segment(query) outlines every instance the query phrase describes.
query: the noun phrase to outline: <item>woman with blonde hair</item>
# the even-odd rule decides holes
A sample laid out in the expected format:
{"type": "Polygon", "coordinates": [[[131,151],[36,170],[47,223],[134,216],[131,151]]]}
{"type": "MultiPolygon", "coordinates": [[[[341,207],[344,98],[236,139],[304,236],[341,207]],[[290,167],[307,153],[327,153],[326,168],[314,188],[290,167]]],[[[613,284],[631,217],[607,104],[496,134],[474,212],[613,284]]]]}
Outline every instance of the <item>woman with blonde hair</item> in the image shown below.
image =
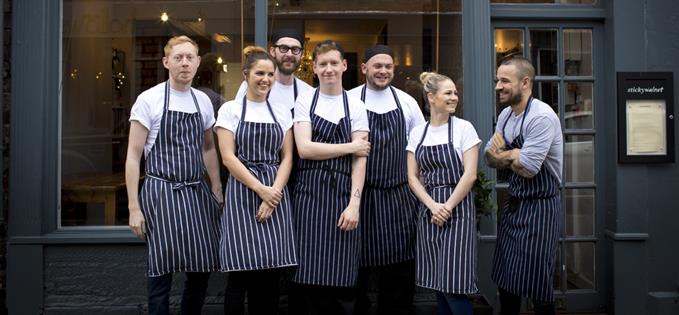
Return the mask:
{"type": "Polygon", "coordinates": [[[225,298],[225,314],[244,314],[244,295],[248,294],[248,314],[276,314],[279,300],[279,277],[281,268],[296,265],[297,261],[292,224],[290,196],[286,187],[292,166],[292,151],[293,145],[292,122],[289,112],[274,111],[277,106],[268,102],[267,95],[275,81],[274,76],[276,64],[263,48],[250,46],[244,49],[245,61],[243,65],[243,75],[248,84],[246,95],[241,99],[236,99],[223,104],[219,110],[215,128],[223,163],[230,173],[225,192],[225,207],[222,215],[221,226],[220,253],[221,271],[230,273],[225,298]]]}
{"type": "Polygon", "coordinates": [[[475,210],[471,189],[476,179],[478,154],[480,141],[473,126],[467,121],[453,116],[459,101],[456,87],[453,81],[447,76],[432,72],[425,72],[420,75],[426,101],[430,107],[431,116],[429,122],[412,129],[407,148],[408,178],[409,186],[421,203],[417,221],[416,264],[416,285],[435,290],[438,303],[438,314],[472,315],[472,307],[466,295],[479,292],[476,285],[476,245],[475,210]]]}

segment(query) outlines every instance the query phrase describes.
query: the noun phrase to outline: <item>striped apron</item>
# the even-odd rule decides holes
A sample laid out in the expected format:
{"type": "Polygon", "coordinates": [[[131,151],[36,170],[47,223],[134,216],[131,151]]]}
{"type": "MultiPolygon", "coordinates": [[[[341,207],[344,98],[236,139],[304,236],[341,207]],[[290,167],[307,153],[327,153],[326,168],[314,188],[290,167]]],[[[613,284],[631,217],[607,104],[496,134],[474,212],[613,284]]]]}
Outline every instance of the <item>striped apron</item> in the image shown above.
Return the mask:
{"type": "MultiPolygon", "coordinates": [[[[430,210],[420,202],[417,222],[416,261],[416,285],[432,289],[449,294],[470,294],[478,292],[476,284],[476,239],[475,208],[471,191],[454,210],[453,214],[442,228],[431,223],[432,216],[430,210]]],[[[464,171],[463,164],[454,149],[452,120],[449,116],[448,123],[448,143],[430,146],[422,146],[429,126],[428,122],[425,128],[422,137],[416,148],[415,154],[426,191],[437,203],[445,203],[452,194],[464,171]]]]}
{"type": "MultiPolygon", "coordinates": [[[[390,86],[391,91],[397,106],[396,110],[381,114],[368,111],[368,117],[370,130],[369,139],[372,148],[371,153],[368,157],[365,184],[360,214],[362,246],[361,266],[380,266],[402,262],[414,258],[415,244],[415,216],[417,212],[417,201],[409,188],[407,180],[407,166],[406,157],[407,133],[405,119],[402,108],[394,88],[390,86]]],[[[364,85],[361,95],[361,100],[365,102],[366,85],[364,85]]]]}
{"type": "MultiPolygon", "coordinates": [[[[298,283],[314,285],[347,287],[355,285],[358,273],[360,250],[360,230],[342,231],[336,226],[341,214],[349,204],[350,198],[352,163],[352,154],[336,158],[325,160],[312,160],[300,159],[294,197],[294,219],[298,244],[299,265],[292,280],[298,283]]],[[[310,109],[313,142],[331,143],[333,144],[351,142],[351,129],[347,95],[343,90],[343,106],[345,117],[335,124],[314,114],[320,91],[316,89],[310,109]]]]}
{"type": "Polygon", "coordinates": [[[198,103],[192,89],[191,92],[197,112],[189,113],[169,110],[170,86],[166,83],[164,98],[164,110],[158,135],[145,163],[146,175],[140,193],[141,206],[146,222],[146,238],[149,252],[148,263],[148,276],[156,276],[176,272],[210,272],[218,269],[219,207],[209,188],[204,176],[203,145],[204,138],[203,121],[198,103]]]}
{"type": "MultiPolygon", "coordinates": [[[[553,302],[553,277],[556,249],[563,221],[563,215],[560,199],[560,185],[558,179],[551,174],[543,164],[538,173],[531,179],[522,177],[512,172],[509,178],[509,199],[503,208],[494,259],[492,275],[493,281],[501,288],[511,293],[540,301],[553,302]]],[[[505,149],[522,148],[524,140],[523,135],[523,124],[530,108],[532,97],[528,102],[521,124],[519,134],[505,149]]],[[[508,120],[509,115],[503,126],[503,134],[508,120]]]]}
{"type": "MultiPolygon", "coordinates": [[[[222,232],[220,240],[220,253],[221,271],[235,271],[265,269],[295,265],[297,260],[295,251],[290,202],[290,198],[287,187],[283,190],[284,197],[273,212],[271,217],[262,223],[257,222],[256,215],[262,202],[258,194],[230,175],[225,189],[226,203],[221,222],[222,232]]],[[[273,185],[280,163],[280,154],[284,137],[284,133],[277,121],[268,101],[266,103],[274,123],[245,122],[247,104],[244,96],[240,121],[235,134],[236,154],[241,163],[265,186],[273,185]]]]}

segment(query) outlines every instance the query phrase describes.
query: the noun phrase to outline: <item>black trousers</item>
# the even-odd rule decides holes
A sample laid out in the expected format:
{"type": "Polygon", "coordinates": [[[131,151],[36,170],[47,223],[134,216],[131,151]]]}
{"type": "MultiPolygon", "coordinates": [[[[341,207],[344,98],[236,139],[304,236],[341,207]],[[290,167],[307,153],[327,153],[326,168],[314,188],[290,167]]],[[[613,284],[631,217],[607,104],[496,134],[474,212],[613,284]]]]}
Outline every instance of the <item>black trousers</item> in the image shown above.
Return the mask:
{"type": "MultiPolygon", "coordinates": [[[[521,296],[516,295],[505,290],[499,287],[499,292],[501,311],[501,315],[519,315],[521,308],[521,296]]],[[[553,303],[544,301],[532,300],[534,305],[534,311],[536,315],[555,315],[555,308],[553,303]]]]}
{"type": "MultiPolygon", "coordinates": [[[[210,273],[194,272],[187,272],[181,301],[181,314],[200,314],[202,309],[210,275],[210,273]]],[[[148,300],[148,312],[152,315],[163,315],[170,314],[169,309],[169,298],[172,285],[173,273],[147,278],[148,300]]]]}
{"type": "Polygon", "coordinates": [[[264,270],[243,271],[229,272],[224,303],[224,313],[228,315],[241,315],[245,314],[245,298],[247,294],[248,315],[274,315],[278,313],[279,299],[279,285],[280,269],[266,269],[264,270]]]}
{"type": "Polygon", "coordinates": [[[409,260],[404,262],[389,265],[372,267],[360,267],[357,289],[357,302],[356,315],[365,315],[370,314],[371,302],[368,296],[371,275],[375,276],[378,290],[377,303],[378,314],[383,315],[408,315],[413,314],[413,299],[415,287],[415,260],[409,260]]]}
{"type": "Polygon", "coordinates": [[[350,315],[355,314],[356,291],[356,287],[338,287],[322,286],[291,283],[289,295],[289,315],[350,315]]]}

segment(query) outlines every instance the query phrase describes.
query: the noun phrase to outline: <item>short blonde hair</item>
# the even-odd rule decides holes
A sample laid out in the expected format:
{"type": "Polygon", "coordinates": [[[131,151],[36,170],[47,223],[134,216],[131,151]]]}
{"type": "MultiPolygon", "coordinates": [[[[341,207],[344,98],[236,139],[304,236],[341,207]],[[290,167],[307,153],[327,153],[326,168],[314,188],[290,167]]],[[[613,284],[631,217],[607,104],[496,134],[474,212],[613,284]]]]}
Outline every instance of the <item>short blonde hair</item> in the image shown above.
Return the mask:
{"type": "Polygon", "coordinates": [[[198,55],[199,48],[197,43],[193,40],[187,36],[183,35],[179,36],[172,37],[169,41],[168,39],[168,41],[164,48],[164,53],[165,57],[169,57],[170,54],[173,47],[184,43],[190,43],[195,47],[196,51],[196,55],[198,55]]]}
{"type": "Polygon", "coordinates": [[[317,56],[334,50],[339,52],[340,56],[340,59],[344,59],[344,50],[342,46],[338,43],[334,41],[330,40],[324,40],[316,45],[313,51],[312,56],[315,61],[317,57],[317,56]]]}

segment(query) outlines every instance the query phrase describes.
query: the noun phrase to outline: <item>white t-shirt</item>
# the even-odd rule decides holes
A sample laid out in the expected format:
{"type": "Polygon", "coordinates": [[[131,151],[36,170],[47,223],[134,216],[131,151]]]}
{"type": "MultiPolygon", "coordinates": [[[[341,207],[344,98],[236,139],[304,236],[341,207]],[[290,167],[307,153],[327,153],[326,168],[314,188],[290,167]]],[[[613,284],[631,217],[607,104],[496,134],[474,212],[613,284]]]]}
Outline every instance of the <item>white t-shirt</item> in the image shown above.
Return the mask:
{"type": "MultiPolygon", "coordinates": [[[[145,156],[147,156],[154,144],[160,129],[160,125],[163,114],[165,81],[141,93],[132,107],[130,115],[129,121],[137,121],[149,130],[144,149],[145,156]]],[[[190,91],[183,92],[170,89],[169,110],[188,113],[195,113],[196,109],[193,98],[190,91]]],[[[199,106],[203,121],[204,130],[211,128],[215,122],[212,104],[209,98],[205,93],[193,88],[192,88],[199,106]]]]}
{"type": "MultiPolygon", "coordinates": [[[[365,105],[367,110],[379,114],[383,114],[398,108],[390,88],[387,88],[377,91],[367,88],[366,91],[365,105]]],[[[404,114],[406,125],[406,132],[409,133],[414,127],[426,123],[423,115],[416,100],[408,94],[394,87],[404,114]]],[[[354,97],[360,99],[362,90],[364,85],[361,85],[347,92],[349,95],[354,97]]]]}
{"type": "MultiPolygon", "coordinates": [[[[223,128],[232,131],[234,135],[241,119],[242,109],[242,100],[233,100],[225,103],[220,107],[216,121],[215,128],[223,128]]],[[[274,119],[268,109],[266,102],[261,102],[247,101],[247,105],[245,121],[263,123],[274,123],[274,119]]],[[[276,115],[276,120],[281,127],[284,133],[292,127],[292,118],[289,112],[287,113],[273,111],[274,115],[276,115]]],[[[273,109],[273,103],[270,103],[273,109]]]]}
{"type": "MultiPolygon", "coordinates": [[[[274,104],[287,108],[290,112],[294,107],[295,102],[294,91],[294,85],[285,85],[276,81],[272,87],[271,91],[268,98],[273,107],[274,104]]],[[[300,94],[305,94],[315,89],[305,82],[297,78],[293,78],[297,84],[298,98],[300,94]]],[[[247,91],[247,82],[243,80],[238,90],[234,99],[241,102],[247,91]]]]}
{"type": "MultiPolygon", "coordinates": [[[[314,114],[326,120],[336,124],[345,116],[344,110],[343,95],[326,95],[320,92],[314,114]]],[[[365,105],[360,99],[347,95],[351,127],[351,132],[362,131],[369,131],[369,127],[365,105]]],[[[311,90],[311,92],[299,95],[294,109],[295,113],[294,122],[311,122],[310,113],[309,113],[315,90],[311,90]]]]}
{"type": "MultiPolygon", "coordinates": [[[[481,142],[475,129],[471,123],[465,120],[452,116],[453,130],[453,145],[457,154],[461,161],[463,161],[463,153],[481,142]]],[[[425,146],[433,146],[448,143],[448,123],[440,126],[434,127],[430,125],[422,145],[425,146]]],[[[406,150],[414,153],[422,137],[426,124],[422,124],[417,126],[411,131],[406,150]]]]}

